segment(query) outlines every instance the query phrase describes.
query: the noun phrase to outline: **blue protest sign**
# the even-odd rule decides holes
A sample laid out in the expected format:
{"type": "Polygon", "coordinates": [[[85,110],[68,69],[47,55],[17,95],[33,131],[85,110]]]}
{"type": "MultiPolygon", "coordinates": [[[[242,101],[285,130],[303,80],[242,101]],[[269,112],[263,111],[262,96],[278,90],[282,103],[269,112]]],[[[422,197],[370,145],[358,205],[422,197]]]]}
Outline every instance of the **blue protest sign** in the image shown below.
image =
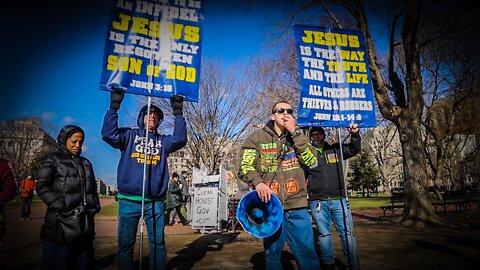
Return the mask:
{"type": "Polygon", "coordinates": [[[100,90],[111,91],[113,86],[124,88],[127,93],[163,97],[169,97],[174,94],[183,95],[187,101],[198,101],[198,95],[200,72],[202,34],[201,27],[203,20],[203,4],[201,0],[165,0],[127,1],[117,0],[113,7],[107,31],[100,86],[100,90]]]}
{"type": "Polygon", "coordinates": [[[376,126],[373,91],[367,52],[363,35],[360,31],[299,25],[295,25],[294,31],[297,48],[301,81],[301,91],[298,118],[298,125],[305,126],[348,127],[350,123],[356,123],[363,127],[372,127],[376,126]]]}

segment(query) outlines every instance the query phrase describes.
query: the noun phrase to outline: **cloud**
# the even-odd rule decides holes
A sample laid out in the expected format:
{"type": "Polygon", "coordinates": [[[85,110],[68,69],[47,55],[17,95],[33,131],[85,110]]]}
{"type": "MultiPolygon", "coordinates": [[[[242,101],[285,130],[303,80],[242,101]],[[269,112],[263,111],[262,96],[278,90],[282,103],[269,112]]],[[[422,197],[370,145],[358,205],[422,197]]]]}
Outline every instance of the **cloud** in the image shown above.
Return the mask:
{"type": "Polygon", "coordinates": [[[55,113],[51,112],[44,112],[40,114],[40,118],[44,121],[49,122],[51,122],[58,117],[57,116],[55,113]]]}
{"type": "Polygon", "coordinates": [[[61,122],[63,126],[64,125],[68,125],[71,124],[75,122],[75,119],[74,118],[70,116],[67,116],[63,118],[61,122]]]}

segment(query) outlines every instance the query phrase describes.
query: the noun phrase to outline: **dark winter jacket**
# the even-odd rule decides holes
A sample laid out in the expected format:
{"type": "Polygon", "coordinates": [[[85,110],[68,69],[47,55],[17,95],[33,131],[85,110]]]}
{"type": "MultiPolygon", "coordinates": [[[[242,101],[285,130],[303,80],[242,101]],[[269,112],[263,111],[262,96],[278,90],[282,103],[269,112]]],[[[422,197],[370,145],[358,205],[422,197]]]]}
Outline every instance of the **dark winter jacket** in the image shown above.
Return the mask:
{"type": "MultiPolygon", "coordinates": [[[[138,115],[137,122],[138,128],[118,128],[118,112],[113,109],[109,109],[105,115],[101,133],[103,140],[113,147],[121,151],[121,156],[117,170],[117,185],[119,194],[129,196],[142,196],[143,182],[145,133],[145,129],[143,120],[145,115],[146,105],[140,111],[138,115]]],[[[147,158],[147,179],[145,189],[145,198],[157,199],[164,198],[168,187],[169,177],[167,158],[169,154],[184,147],[187,142],[187,135],[185,118],[181,115],[176,115],[173,135],[160,135],[157,131],[148,133],[147,158]]],[[[161,112],[159,108],[152,105],[157,111],[161,112]]],[[[163,112],[160,118],[163,119],[163,112]]]]}
{"type": "Polygon", "coordinates": [[[166,202],[166,209],[172,209],[182,204],[183,203],[179,200],[182,196],[182,191],[179,186],[178,182],[170,181],[168,188],[168,190],[166,202]]]}
{"type": "Polygon", "coordinates": [[[303,208],[307,207],[307,197],[305,173],[304,168],[316,164],[316,158],[313,152],[314,148],[308,143],[308,139],[305,135],[297,133],[293,136],[289,133],[278,136],[274,129],[274,125],[273,121],[269,121],[262,129],[257,131],[248,137],[241,150],[240,157],[240,169],[238,175],[240,179],[249,185],[256,186],[262,182],[268,185],[273,192],[281,201],[285,210],[303,208]]]}
{"type": "MultiPolygon", "coordinates": [[[[41,232],[41,240],[53,242],[59,244],[64,244],[63,233],[57,218],[57,213],[67,212],[79,206],[83,201],[82,187],[85,182],[86,188],[86,204],[93,221],[93,216],[100,211],[100,204],[97,191],[96,180],[91,162],[79,154],[75,156],[66,149],[66,136],[73,126],[67,126],[61,130],[58,139],[58,144],[59,150],[48,154],[42,162],[41,166],[38,172],[37,187],[37,192],[42,201],[48,206],[41,232]]],[[[93,239],[85,239],[86,241],[93,239]]]]}
{"type": "Polygon", "coordinates": [[[189,196],[189,189],[188,184],[184,176],[181,174],[179,177],[178,182],[181,188],[182,195],[186,198],[190,197],[189,196]]]}
{"type": "MultiPolygon", "coordinates": [[[[323,147],[322,152],[316,151],[318,166],[314,168],[310,168],[308,171],[308,188],[309,200],[322,200],[335,199],[345,197],[344,182],[342,162],[339,162],[340,158],[340,147],[339,143],[331,145],[325,142],[323,147]]],[[[342,145],[343,151],[343,159],[345,160],[357,154],[361,149],[361,138],[358,132],[351,135],[351,143],[342,145]]]]}
{"type": "Polygon", "coordinates": [[[15,180],[15,175],[13,167],[9,161],[0,158],[0,209],[2,209],[6,203],[14,198],[16,194],[17,190],[17,184],[15,180]]]}

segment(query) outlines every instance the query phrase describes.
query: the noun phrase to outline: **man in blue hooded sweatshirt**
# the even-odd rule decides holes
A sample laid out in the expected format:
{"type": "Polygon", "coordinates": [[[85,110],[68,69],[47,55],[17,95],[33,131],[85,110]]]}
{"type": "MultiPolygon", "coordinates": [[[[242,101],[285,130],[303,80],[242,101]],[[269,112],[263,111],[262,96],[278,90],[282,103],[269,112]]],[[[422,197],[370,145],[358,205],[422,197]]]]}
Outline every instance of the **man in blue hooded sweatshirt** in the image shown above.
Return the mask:
{"type": "Polygon", "coordinates": [[[152,104],[148,113],[146,105],[140,110],[137,121],[138,128],[118,128],[118,110],[124,97],[124,91],[117,88],[110,95],[110,106],[105,115],[101,133],[103,140],[113,147],[121,151],[121,156],[117,170],[117,181],[119,205],[118,216],[118,250],[117,263],[119,269],[133,269],[133,251],[135,243],[138,223],[141,216],[145,144],[147,149],[147,164],[145,190],[144,220],[147,226],[150,252],[150,269],[166,269],[166,253],[164,237],[164,199],[168,187],[169,177],[167,158],[169,154],[184,147],[187,142],[186,123],[183,114],[183,97],[176,95],[171,96],[171,104],[175,121],[173,135],[161,135],[156,131],[164,116],[162,109],[152,104]],[[145,143],[145,131],[148,123],[149,132],[147,145],[145,143]]]}

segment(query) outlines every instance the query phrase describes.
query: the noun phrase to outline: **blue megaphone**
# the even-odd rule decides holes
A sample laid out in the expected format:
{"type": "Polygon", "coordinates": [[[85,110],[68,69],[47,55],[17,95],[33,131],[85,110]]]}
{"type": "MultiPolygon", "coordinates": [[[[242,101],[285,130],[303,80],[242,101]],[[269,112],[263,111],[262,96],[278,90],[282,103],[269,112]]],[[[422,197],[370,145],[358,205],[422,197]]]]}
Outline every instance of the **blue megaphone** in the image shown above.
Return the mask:
{"type": "Polygon", "coordinates": [[[254,236],[260,238],[265,238],[275,233],[281,226],[283,219],[283,208],[279,199],[272,193],[271,200],[267,203],[263,202],[258,195],[256,191],[251,191],[244,196],[240,201],[237,208],[237,218],[245,231],[254,236]]]}

